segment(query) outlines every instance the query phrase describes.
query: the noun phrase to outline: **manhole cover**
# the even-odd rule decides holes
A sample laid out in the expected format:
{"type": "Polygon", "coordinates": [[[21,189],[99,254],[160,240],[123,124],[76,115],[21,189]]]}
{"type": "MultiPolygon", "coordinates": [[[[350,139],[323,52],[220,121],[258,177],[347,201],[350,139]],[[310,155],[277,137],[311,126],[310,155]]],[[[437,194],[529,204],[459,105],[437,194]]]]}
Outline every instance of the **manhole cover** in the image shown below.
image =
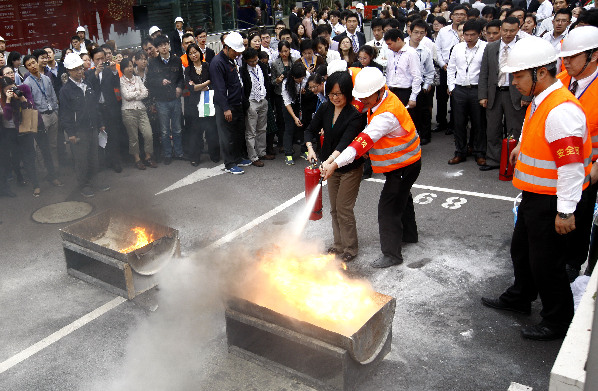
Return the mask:
{"type": "Polygon", "coordinates": [[[84,217],[90,214],[93,209],[92,205],[84,202],[77,202],[74,201],[70,202],[65,202],[53,204],[43,207],[34,212],[32,216],[33,220],[40,223],[64,223],[73,221],[84,217]]]}

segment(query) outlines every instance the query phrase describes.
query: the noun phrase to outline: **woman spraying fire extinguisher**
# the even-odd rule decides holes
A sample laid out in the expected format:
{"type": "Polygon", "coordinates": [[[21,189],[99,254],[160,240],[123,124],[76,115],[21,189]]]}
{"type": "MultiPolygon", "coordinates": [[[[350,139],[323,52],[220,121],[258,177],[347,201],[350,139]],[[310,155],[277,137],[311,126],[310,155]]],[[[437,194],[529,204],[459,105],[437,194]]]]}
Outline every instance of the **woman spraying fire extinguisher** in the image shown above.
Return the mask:
{"type": "MultiPolygon", "coordinates": [[[[318,160],[311,141],[319,134],[320,129],[324,130],[323,144],[320,150],[320,160],[325,164],[330,164],[354,139],[361,132],[365,126],[358,111],[351,105],[353,84],[350,74],[346,72],[334,72],[327,80],[325,93],[330,98],[328,102],[322,103],[305,132],[306,145],[308,149],[308,160],[318,160]]],[[[328,187],[331,210],[334,244],[328,249],[329,253],[337,254],[345,262],[352,261],[358,253],[358,241],[355,216],[353,210],[358,193],[362,176],[364,159],[360,157],[349,164],[339,169],[328,178],[328,187]]]]}

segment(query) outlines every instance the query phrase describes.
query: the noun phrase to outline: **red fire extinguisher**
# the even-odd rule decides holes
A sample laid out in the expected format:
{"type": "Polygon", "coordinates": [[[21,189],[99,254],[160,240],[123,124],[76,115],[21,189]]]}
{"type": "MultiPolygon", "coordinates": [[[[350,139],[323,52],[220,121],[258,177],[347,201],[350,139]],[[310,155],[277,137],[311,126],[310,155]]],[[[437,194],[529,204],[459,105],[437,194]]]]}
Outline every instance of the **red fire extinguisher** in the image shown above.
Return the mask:
{"type": "MultiPolygon", "coordinates": [[[[316,167],[316,163],[314,160],[311,165],[306,167],[304,171],[305,179],[305,197],[308,201],[311,195],[314,190],[315,191],[319,184],[321,185],[322,179],[320,169],[316,167]]],[[[322,200],[322,187],[323,186],[319,186],[319,193],[315,202],[311,213],[308,220],[318,220],[322,218],[322,211],[323,207],[322,200]]]]}
{"type": "Polygon", "coordinates": [[[513,178],[514,166],[509,162],[510,155],[513,150],[516,146],[518,141],[511,136],[506,137],[502,141],[502,145],[500,166],[499,175],[499,179],[503,181],[511,181],[513,178]]]}

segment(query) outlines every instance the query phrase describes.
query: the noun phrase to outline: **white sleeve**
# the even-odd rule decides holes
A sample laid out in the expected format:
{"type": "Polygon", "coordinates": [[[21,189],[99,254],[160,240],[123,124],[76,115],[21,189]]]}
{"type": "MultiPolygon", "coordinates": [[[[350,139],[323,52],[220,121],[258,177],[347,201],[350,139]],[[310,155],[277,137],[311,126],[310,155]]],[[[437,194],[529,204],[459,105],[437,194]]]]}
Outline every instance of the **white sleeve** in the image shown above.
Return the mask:
{"type": "Polygon", "coordinates": [[[447,83],[449,91],[453,91],[455,87],[456,81],[456,76],[457,70],[456,59],[457,55],[456,53],[457,47],[454,47],[453,51],[450,57],[447,69],[447,83]]]}
{"type": "Polygon", "coordinates": [[[444,44],[444,36],[443,31],[439,31],[435,44],[436,44],[437,52],[438,55],[437,60],[438,63],[441,68],[448,63],[445,61],[444,44]]]}
{"type": "Polygon", "coordinates": [[[410,56],[409,60],[410,64],[410,71],[412,78],[412,89],[411,94],[409,100],[416,101],[418,95],[421,90],[422,80],[421,64],[420,63],[418,54],[414,50],[410,52],[410,56]]]}
{"type": "Polygon", "coordinates": [[[282,94],[283,102],[284,106],[287,106],[293,103],[291,98],[286,88],[287,80],[288,79],[285,79],[282,84],[282,94]]]}
{"type": "MultiPolygon", "coordinates": [[[[374,117],[366,127],[363,132],[369,136],[374,143],[387,134],[397,129],[397,127],[401,128],[400,123],[392,113],[385,112],[374,117]]],[[[333,161],[339,166],[337,167],[342,167],[353,162],[356,156],[356,151],[353,147],[349,146],[333,161]]]]}
{"type": "MultiPolygon", "coordinates": [[[[574,104],[569,101],[559,105],[552,110],[547,117],[545,125],[546,130],[545,135],[547,142],[550,143],[565,137],[581,137],[584,141],[588,138],[588,133],[586,127],[586,119],[582,110],[574,104]]],[[[585,177],[584,167],[583,163],[571,163],[557,168],[557,211],[564,213],[573,213],[579,200],[581,199],[582,187],[585,177]]]]}

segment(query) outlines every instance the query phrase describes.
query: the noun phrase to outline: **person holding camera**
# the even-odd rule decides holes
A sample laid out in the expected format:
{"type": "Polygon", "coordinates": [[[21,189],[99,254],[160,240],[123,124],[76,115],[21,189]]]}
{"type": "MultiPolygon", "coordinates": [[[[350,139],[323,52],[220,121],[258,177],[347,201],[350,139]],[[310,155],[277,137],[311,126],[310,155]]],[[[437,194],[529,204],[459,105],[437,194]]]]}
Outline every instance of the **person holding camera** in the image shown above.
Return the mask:
{"type": "Polygon", "coordinates": [[[282,147],[282,143],[285,127],[285,123],[283,115],[284,105],[283,103],[282,92],[283,83],[285,80],[295,59],[291,58],[291,46],[289,42],[285,40],[281,40],[278,44],[278,57],[273,62],[271,66],[271,81],[273,85],[273,94],[272,92],[276,115],[276,123],[278,131],[278,140],[279,152],[282,147]]]}

